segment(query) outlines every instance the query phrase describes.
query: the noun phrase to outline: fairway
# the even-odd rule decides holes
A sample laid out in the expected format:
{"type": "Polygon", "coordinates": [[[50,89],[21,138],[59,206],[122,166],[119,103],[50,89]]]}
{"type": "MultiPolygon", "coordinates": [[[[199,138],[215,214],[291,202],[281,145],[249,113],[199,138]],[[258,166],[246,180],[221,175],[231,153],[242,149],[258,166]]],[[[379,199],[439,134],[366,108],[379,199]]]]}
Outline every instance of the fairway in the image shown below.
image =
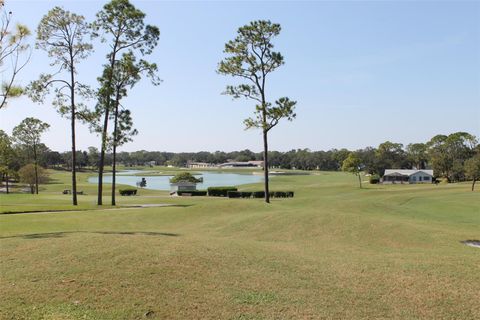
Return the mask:
{"type": "MultiPolygon", "coordinates": [[[[94,205],[94,186],[86,184],[87,174],[81,174],[78,187],[88,195],[79,197],[80,209],[96,209],[86,211],[19,214],[0,214],[0,319],[335,319],[480,319],[478,296],[480,284],[480,249],[466,246],[461,241],[480,238],[480,196],[478,191],[471,193],[469,184],[428,185],[369,185],[359,190],[355,175],[335,172],[318,172],[306,176],[278,176],[271,179],[272,189],[296,191],[293,199],[273,199],[271,206],[257,199],[233,199],[198,197],[168,197],[166,192],[143,190],[135,197],[117,197],[120,207],[132,204],[175,204],[171,207],[127,208],[100,210],[94,205]]],[[[5,212],[21,211],[28,207],[33,211],[52,209],[73,209],[69,204],[70,197],[60,195],[69,173],[56,173],[52,176],[56,183],[45,185],[39,196],[15,194],[0,196],[0,211],[5,212]]],[[[247,185],[240,190],[260,190],[262,185],[247,185]]]]}

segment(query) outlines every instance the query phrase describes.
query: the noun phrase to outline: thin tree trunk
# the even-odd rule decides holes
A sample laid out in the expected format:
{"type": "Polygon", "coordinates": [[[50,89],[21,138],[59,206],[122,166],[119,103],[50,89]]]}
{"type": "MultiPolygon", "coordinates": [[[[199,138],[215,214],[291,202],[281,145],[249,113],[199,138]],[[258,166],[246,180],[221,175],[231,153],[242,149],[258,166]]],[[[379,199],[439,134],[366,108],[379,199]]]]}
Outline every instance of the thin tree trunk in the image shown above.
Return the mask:
{"type": "Polygon", "coordinates": [[[115,193],[116,185],[116,151],[117,143],[118,131],[117,133],[118,127],[118,112],[119,100],[118,91],[117,93],[115,102],[114,119],[113,144],[113,148],[112,153],[113,151],[112,160],[112,187],[111,202],[112,206],[116,205],[115,193]]]}
{"type": "Polygon", "coordinates": [[[78,205],[77,196],[76,173],[76,147],[75,120],[76,113],[75,102],[75,81],[73,63],[74,65],[72,53],[71,54],[71,70],[70,68],[71,76],[70,94],[71,100],[71,127],[72,149],[72,202],[74,206],[78,205]]]}
{"type": "Polygon", "coordinates": [[[111,96],[110,93],[110,89],[112,82],[114,69],[117,50],[118,44],[118,38],[116,38],[112,51],[112,55],[110,58],[110,73],[108,76],[108,85],[107,96],[102,98],[106,98],[105,103],[105,115],[102,133],[102,143],[101,148],[99,165],[98,184],[98,195],[97,204],[102,206],[103,202],[102,200],[103,192],[103,178],[105,159],[105,155],[106,143],[108,131],[108,121],[110,106],[110,100],[111,96]]]}
{"type": "MultiPolygon", "coordinates": [[[[476,179],[474,177],[473,181],[471,191],[474,191],[475,183],[476,183],[476,179]]],[[[8,194],[8,191],[7,192],[8,194]]]]}
{"type": "Polygon", "coordinates": [[[98,192],[97,205],[102,205],[103,203],[102,199],[103,193],[103,177],[105,158],[106,141],[108,132],[107,133],[109,112],[107,108],[106,108],[103,128],[102,135],[102,141],[100,155],[98,171],[98,192]]]}
{"type": "Polygon", "coordinates": [[[9,194],[9,180],[8,173],[9,172],[5,173],[6,181],[6,194],[9,194]]]}
{"type": "Polygon", "coordinates": [[[264,128],[263,133],[264,154],[264,177],[265,185],[264,183],[265,197],[265,201],[266,203],[270,203],[269,184],[269,178],[268,173],[269,169],[268,162],[268,142],[267,135],[268,133],[264,128]]]}
{"type": "Polygon", "coordinates": [[[38,169],[37,158],[36,145],[34,142],[33,146],[34,158],[34,163],[35,181],[35,189],[37,195],[38,193],[38,169]]]}
{"type": "Polygon", "coordinates": [[[362,188],[361,176],[359,172],[358,174],[359,184],[360,188],[362,188]]]}

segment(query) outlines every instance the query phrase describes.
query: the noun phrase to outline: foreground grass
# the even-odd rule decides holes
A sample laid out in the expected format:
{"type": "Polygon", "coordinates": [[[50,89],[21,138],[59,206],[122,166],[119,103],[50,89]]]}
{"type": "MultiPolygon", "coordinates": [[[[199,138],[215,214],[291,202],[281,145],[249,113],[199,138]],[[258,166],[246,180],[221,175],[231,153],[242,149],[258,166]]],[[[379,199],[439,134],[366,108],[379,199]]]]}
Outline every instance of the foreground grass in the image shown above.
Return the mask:
{"type": "MultiPolygon", "coordinates": [[[[480,281],[480,249],[465,246],[459,241],[480,238],[480,195],[469,191],[469,184],[439,185],[371,186],[362,190],[356,188],[355,177],[340,173],[324,173],[314,176],[285,176],[272,179],[273,189],[292,189],[297,193],[294,199],[274,200],[270,206],[253,199],[166,198],[165,193],[150,191],[140,197],[120,198],[123,203],[174,203],[184,207],[149,208],[34,214],[0,215],[0,318],[5,319],[194,319],[367,319],[373,318],[434,319],[480,319],[478,292],[480,281]]],[[[60,180],[57,191],[50,185],[38,199],[45,205],[57,203],[58,191],[64,188],[60,180]]],[[[28,204],[33,196],[17,195],[9,204],[28,204]]],[[[80,200],[86,209],[94,191],[84,187],[90,194],[80,200]]],[[[1,196],[2,208],[8,196],[1,196]]]]}

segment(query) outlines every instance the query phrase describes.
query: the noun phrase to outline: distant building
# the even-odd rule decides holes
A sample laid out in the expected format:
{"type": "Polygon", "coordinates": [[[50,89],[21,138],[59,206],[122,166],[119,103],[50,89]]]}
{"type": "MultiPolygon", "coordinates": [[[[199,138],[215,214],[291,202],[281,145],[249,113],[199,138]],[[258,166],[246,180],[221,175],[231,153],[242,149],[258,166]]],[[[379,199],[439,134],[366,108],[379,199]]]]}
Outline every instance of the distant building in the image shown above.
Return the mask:
{"type": "Polygon", "coordinates": [[[239,162],[235,162],[231,161],[233,162],[229,162],[218,165],[218,167],[225,168],[262,168],[264,162],[262,161],[255,161],[239,162]]]}
{"type": "Polygon", "coordinates": [[[187,165],[188,168],[211,168],[216,167],[216,165],[212,163],[198,162],[188,162],[187,165]]]}
{"type": "Polygon", "coordinates": [[[387,184],[403,183],[407,184],[428,183],[433,183],[433,170],[428,170],[424,169],[420,170],[413,169],[409,170],[405,169],[386,169],[384,175],[382,179],[382,183],[387,184]]]}
{"type": "Polygon", "coordinates": [[[147,161],[149,162],[145,162],[144,165],[145,166],[147,166],[152,167],[156,165],[156,161],[147,161]]]}

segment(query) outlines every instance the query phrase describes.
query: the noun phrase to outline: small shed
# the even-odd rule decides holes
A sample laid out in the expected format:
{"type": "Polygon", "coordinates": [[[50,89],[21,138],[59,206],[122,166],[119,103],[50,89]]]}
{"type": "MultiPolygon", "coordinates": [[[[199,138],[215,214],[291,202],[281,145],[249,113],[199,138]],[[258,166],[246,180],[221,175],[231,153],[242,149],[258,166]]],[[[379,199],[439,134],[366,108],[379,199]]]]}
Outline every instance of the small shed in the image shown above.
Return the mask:
{"type": "Polygon", "coordinates": [[[404,169],[386,169],[384,175],[382,179],[382,183],[387,184],[393,184],[398,183],[403,184],[403,183],[407,184],[428,183],[432,183],[434,179],[433,170],[424,169],[420,170],[410,169],[412,170],[404,169]]]}
{"type": "Polygon", "coordinates": [[[174,193],[178,191],[192,191],[196,190],[196,184],[195,182],[181,181],[179,182],[170,184],[171,188],[171,193],[174,193]]]}

